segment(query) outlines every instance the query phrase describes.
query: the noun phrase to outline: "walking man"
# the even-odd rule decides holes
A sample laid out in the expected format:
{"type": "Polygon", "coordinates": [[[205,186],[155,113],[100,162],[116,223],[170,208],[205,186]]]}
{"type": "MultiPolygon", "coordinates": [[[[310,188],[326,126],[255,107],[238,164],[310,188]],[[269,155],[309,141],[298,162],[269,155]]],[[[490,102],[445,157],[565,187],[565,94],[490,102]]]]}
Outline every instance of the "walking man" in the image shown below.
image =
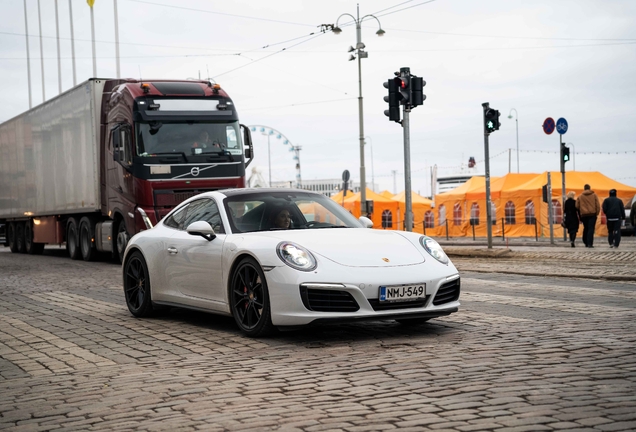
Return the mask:
{"type": "Polygon", "coordinates": [[[622,222],[625,218],[625,211],[623,202],[616,197],[616,189],[609,190],[609,197],[604,200],[602,207],[604,213],[605,213],[607,221],[608,237],[610,248],[618,248],[621,238],[621,226],[622,222]]]}
{"type": "Polygon", "coordinates": [[[594,234],[597,217],[600,212],[601,208],[599,200],[596,194],[591,189],[590,184],[585,184],[583,193],[576,199],[576,208],[579,212],[581,220],[583,224],[583,236],[582,234],[583,241],[586,247],[593,248],[594,234]]]}

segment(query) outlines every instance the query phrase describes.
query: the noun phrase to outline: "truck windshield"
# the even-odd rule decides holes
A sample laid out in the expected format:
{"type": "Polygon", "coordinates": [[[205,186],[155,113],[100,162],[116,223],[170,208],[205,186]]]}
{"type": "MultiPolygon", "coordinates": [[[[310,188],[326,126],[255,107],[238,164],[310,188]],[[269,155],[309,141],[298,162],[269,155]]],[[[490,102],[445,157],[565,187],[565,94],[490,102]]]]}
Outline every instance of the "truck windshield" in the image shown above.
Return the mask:
{"type": "Polygon", "coordinates": [[[151,122],[147,123],[138,123],[136,127],[136,145],[137,155],[143,157],[171,153],[190,155],[221,153],[228,152],[234,155],[242,155],[242,146],[240,141],[239,126],[238,122],[220,123],[202,123],[151,122]]]}

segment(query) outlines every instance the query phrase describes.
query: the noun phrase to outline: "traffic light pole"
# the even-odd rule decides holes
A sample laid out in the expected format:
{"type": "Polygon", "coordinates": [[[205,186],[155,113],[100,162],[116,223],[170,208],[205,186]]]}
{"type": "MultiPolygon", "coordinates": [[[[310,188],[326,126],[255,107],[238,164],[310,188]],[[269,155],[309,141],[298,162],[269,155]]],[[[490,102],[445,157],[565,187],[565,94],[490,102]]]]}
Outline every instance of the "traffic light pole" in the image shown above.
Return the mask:
{"type": "MultiPolygon", "coordinates": [[[[359,136],[360,158],[360,195],[361,203],[360,201],[361,216],[367,216],[366,187],[365,154],[364,156],[364,135],[363,112],[363,103],[361,77],[361,56],[358,55],[359,94],[358,102],[359,108],[359,136]]],[[[360,45],[360,28],[358,23],[357,28],[357,41],[360,45]]]]}
{"type": "MultiPolygon", "coordinates": [[[[565,162],[562,150],[560,151],[561,157],[561,166],[562,188],[562,220],[563,220],[565,209],[566,193],[565,166],[565,162]]],[[[567,241],[567,231],[565,227],[563,227],[563,242],[567,241]]],[[[562,141],[562,134],[559,134],[560,140],[560,148],[563,148],[564,145],[562,141]]]]}
{"type": "MultiPolygon", "coordinates": [[[[485,162],[485,176],[486,198],[486,215],[487,219],[486,223],[487,229],[487,233],[488,249],[492,249],[492,223],[491,206],[490,183],[489,151],[489,132],[484,128],[485,162]]],[[[489,110],[489,103],[483,103],[484,110],[489,110]]]]}
{"type": "Polygon", "coordinates": [[[402,122],[404,141],[404,156],[405,178],[405,202],[406,206],[405,217],[405,230],[411,232],[413,225],[412,200],[411,189],[411,177],[410,146],[410,129],[409,116],[411,108],[404,104],[403,113],[403,118],[402,122]]]}
{"type": "Polygon", "coordinates": [[[554,245],[554,235],[553,222],[554,224],[553,216],[552,195],[551,176],[551,172],[548,171],[547,176],[547,183],[548,217],[549,227],[550,239],[550,243],[554,245]]]}

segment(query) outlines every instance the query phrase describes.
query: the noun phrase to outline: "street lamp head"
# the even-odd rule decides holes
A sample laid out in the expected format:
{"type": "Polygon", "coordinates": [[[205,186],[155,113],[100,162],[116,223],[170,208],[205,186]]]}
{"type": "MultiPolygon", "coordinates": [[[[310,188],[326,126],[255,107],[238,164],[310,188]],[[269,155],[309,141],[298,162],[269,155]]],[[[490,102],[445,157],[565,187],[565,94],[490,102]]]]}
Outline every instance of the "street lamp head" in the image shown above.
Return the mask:
{"type": "Polygon", "coordinates": [[[384,30],[380,28],[376,33],[377,36],[382,37],[386,32],[384,30]]]}
{"type": "Polygon", "coordinates": [[[351,53],[349,60],[350,61],[352,61],[356,59],[356,56],[352,54],[351,53]]]}
{"type": "Polygon", "coordinates": [[[352,46],[350,46],[348,50],[348,52],[352,52],[355,51],[355,48],[352,46]]]}
{"type": "Polygon", "coordinates": [[[337,35],[339,35],[342,31],[342,29],[337,26],[335,26],[332,30],[333,33],[337,35]]]}
{"type": "Polygon", "coordinates": [[[508,118],[511,119],[513,118],[511,114],[509,114],[508,118]]]}

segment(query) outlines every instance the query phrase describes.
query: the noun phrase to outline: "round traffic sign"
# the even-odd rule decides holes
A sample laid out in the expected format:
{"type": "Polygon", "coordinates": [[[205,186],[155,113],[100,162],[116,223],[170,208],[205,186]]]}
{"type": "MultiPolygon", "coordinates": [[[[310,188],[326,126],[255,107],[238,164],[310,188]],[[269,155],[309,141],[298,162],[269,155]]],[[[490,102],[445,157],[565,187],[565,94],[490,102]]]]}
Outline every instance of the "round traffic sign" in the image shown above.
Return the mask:
{"type": "Polygon", "coordinates": [[[556,124],[556,129],[559,134],[561,134],[561,135],[566,133],[568,129],[568,124],[565,118],[559,118],[556,124]]]}
{"type": "Polygon", "coordinates": [[[545,133],[549,135],[553,133],[555,128],[555,121],[550,117],[549,117],[544,120],[544,122],[542,126],[545,133]]]}
{"type": "Polygon", "coordinates": [[[342,179],[344,182],[348,182],[350,178],[350,172],[348,170],[344,170],[342,174],[342,179]]]}

